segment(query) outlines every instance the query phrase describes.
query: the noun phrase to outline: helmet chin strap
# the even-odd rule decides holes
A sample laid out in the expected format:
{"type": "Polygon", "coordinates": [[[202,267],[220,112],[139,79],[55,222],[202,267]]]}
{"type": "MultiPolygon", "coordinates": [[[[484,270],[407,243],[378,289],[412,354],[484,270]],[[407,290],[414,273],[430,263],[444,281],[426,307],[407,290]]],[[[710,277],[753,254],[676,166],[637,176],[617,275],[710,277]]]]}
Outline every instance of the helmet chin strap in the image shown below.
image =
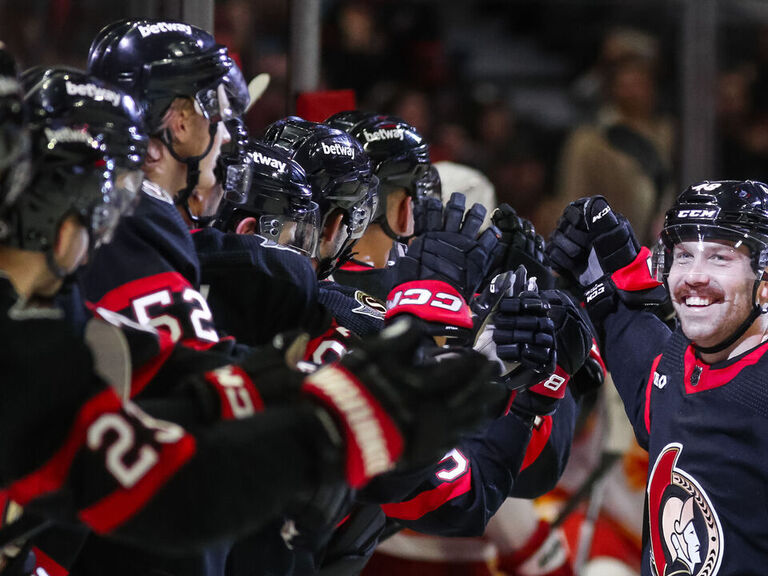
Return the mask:
{"type": "Polygon", "coordinates": [[[402,236],[398,235],[393,231],[388,222],[387,218],[385,214],[376,219],[371,223],[376,223],[380,225],[385,234],[391,239],[400,243],[407,244],[408,242],[414,235],[410,235],[402,236]]]}
{"type": "Polygon", "coordinates": [[[747,317],[730,336],[720,343],[710,347],[703,347],[699,346],[694,343],[692,345],[697,352],[705,354],[711,354],[723,351],[735,343],[749,328],[759,316],[768,312],[768,308],[764,309],[757,303],[757,291],[762,279],[758,278],[754,283],[753,292],[753,300],[754,304],[752,309],[747,317]]]}
{"type": "Polygon", "coordinates": [[[198,183],[200,171],[199,166],[200,161],[209,154],[213,146],[216,133],[218,129],[218,123],[211,123],[209,127],[209,142],[204,152],[196,156],[191,156],[184,158],[178,155],[173,146],[170,132],[167,128],[162,135],[161,140],[166,147],[173,158],[179,162],[185,164],[187,169],[186,186],[177,192],[174,201],[176,205],[182,206],[190,220],[196,224],[205,225],[211,218],[203,218],[193,215],[189,209],[188,200],[198,183]]]}
{"type": "Polygon", "coordinates": [[[46,264],[49,270],[56,278],[64,280],[68,275],[67,271],[62,268],[56,261],[53,252],[52,248],[45,251],[45,258],[46,264]]]}

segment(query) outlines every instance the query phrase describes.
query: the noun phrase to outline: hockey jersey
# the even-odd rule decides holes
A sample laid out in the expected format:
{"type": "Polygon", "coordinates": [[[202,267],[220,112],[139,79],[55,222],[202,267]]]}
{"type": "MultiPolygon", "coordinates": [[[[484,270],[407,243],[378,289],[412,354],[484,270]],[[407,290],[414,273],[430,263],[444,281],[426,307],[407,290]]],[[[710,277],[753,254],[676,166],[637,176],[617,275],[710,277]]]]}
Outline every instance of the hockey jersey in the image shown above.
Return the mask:
{"type": "Polygon", "coordinates": [[[647,484],[648,516],[645,521],[649,536],[643,559],[643,574],[664,576],[673,573],[715,576],[763,574],[768,563],[768,525],[765,521],[768,498],[767,438],[768,395],[765,385],[765,376],[768,369],[768,343],[764,343],[736,358],[709,366],[698,359],[690,343],[679,329],[672,333],[650,314],[621,308],[606,323],[606,359],[640,445],[648,450],[650,465],[647,484]]]}

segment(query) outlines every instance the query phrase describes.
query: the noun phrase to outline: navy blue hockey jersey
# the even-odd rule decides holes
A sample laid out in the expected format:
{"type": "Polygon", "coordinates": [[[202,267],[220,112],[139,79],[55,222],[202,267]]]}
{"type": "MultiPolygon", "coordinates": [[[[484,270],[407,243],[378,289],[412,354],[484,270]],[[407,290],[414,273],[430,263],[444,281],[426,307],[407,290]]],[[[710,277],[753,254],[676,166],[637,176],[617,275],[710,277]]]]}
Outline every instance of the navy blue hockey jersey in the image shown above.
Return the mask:
{"type": "Polygon", "coordinates": [[[649,541],[644,551],[643,575],[667,575],[677,568],[688,574],[713,576],[765,574],[768,564],[768,466],[768,390],[765,384],[768,371],[768,343],[764,343],[739,357],[709,366],[697,358],[689,342],[679,329],[672,333],[649,313],[621,309],[606,321],[606,359],[640,444],[649,451],[650,466],[647,485],[649,541]]]}

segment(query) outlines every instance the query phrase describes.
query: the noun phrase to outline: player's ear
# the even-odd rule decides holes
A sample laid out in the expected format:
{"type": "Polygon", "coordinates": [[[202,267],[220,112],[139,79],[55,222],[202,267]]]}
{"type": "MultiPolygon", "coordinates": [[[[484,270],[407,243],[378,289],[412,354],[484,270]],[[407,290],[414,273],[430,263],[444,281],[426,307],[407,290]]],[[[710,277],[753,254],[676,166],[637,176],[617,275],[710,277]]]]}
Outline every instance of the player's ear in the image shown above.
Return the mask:
{"type": "Polygon", "coordinates": [[[409,236],[413,234],[414,223],[413,214],[413,198],[404,192],[402,196],[398,195],[397,208],[395,223],[393,230],[398,236],[409,236]]]}
{"type": "Polygon", "coordinates": [[[337,236],[342,225],[344,214],[340,211],[335,212],[337,213],[331,215],[327,218],[321,235],[321,239],[327,242],[332,242],[337,236]]]}
{"type": "Polygon", "coordinates": [[[86,261],[89,242],[88,232],[85,227],[79,222],[75,216],[69,216],[62,221],[58,231],[55,244],[53,248],[53,255],[58,265],[63,269],[69,272],[73,271],[86,261]]]}
{"type": "Polygon", "coordinates": [[[238,223],[235,232],[238,234],[254,234],[258,233],[258,228],[256,219],[253,217],[246,217],[238,223]]]}
{"type": "Polygon", "coordinates": [[[759,285],[757,293],[757,299],[761,306],[762,306],[768,303],[768,270],[762,273],[764,279],[759,285]]]}

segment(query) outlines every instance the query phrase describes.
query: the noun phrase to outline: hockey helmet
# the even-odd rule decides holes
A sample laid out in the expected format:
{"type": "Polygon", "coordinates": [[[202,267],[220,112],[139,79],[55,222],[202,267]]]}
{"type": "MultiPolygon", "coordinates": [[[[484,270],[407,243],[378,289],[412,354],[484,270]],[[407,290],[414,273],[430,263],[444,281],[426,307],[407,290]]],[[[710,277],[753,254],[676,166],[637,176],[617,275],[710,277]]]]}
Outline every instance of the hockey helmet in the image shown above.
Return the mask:
{"type": "Polygon", "coordinates": [[[268,128],[264,138],[267,143],[284,149],[305,170],[312,192],[312,198],[319,206],[322,230],[331,214],[342,211],[345,230],[345,238],[334,255],[321,258],[315,253],[318,277],[324,278],[350,257],[352,248],[365,231],[376,210],[378,199],[377,195],[378,179],[373,173],[370,161],[359,142],[348,134],[323,124],[311,122],[295,117],[289,117],[273,124],[268,128]]]}
{"type": "Polygon", "coordinates": [[[176,193],[176,202],[183,207],[190,219],[196,222],[201,220],[189,211],[188,200],[198,183],[200,161],[211,151],[219,121],[225,121],[240,116],[246,109],[250,100],[247,85],[238,66],[230,56],[226,47],[216,43],[213,36],[201,28],[179,21],[148,19],[135,20],[127,19],[113,23],[102,29],[92,43],[88,58],[88,70],[91,74],[116,84],[132,95],[143,109],[150,134],[158,136],[175,159],[188,165],[186,187],[176,193]],[[210,121],[208,146],[198,156],[182,157],[174,148],[170,134],[162,130],[163,119],[172,102],[178,97],[188,97],[194,102],[195,110],[210,121]]]}
{"type": "Polygon", "coordinates": [[[354,110],[341,112],[327,119],[325,123],[333,127],[347,132],[358,140],[371,160],[374,172],[379,180],[379,205],[372,221],[379,223],[387,235],[396,240],[407,241],[408,237],[399,237],[394,233],[386,220],[386,198],[394,190],[403,189],[412,197],[414,202],[420,202],[429,193],[431,180],[429,148],[428,144],[415,128],[398,117],[354,110]]]}
{"type": "MultiPolygon", "coordinates": [[[[768,261],[768,186],[760,182],[748,181],[705,181],[690,186],[679,195],[673,207],[667,212],[663,229],[653,255],[653,267],[657,280],[666,282],[675,259],[675,246],[683,242],[691,242],[700,245],[703,252],[705,242],[726,241],[737,249],[742,246],[748,249],[751,260],[752,274],[754,274],[752,311],[733,334],[717,345],[707,348],[697,347],[701,352],[710,353],[721,351],[735,342],[752,324],[760,314],[768,312],[768,308],[760,304],[757,297],[759,284],[768,278],[765,272],[768,261]]],[[[718,267],[715,273],[729,273],[726,267],[718,267]]]]}
{"type": "Polygon", "coordinates": [[[318,205],[312,199],[312,192],[303,168],[291,158],[285,150],[256,141],[250,141],[247,145],[246,165],[248,176],[244,180],[248,182],[249,188],[245,199],[234,202],[225,199],[215,226],[233,233],[244,218],[253,217],[258,222],[257,233],[280,244],[290,246],[311,257],[314,253],[319,235],[320,218],[318,205]]]}
{"type": "Polygon", "coordinates": [[[31,144],[32,166],[30,183],[2,215],[5,243],[29,250],[45,251],[53,247],[62,218],[75,213],[88,230],[92,249],[111,238],[121,215],[133,207],[142,178],[138,166],[142,163],[147,140],[142,113],[132,98],[116,87],[83,72],[65,68],[39,69],[23,77],[31,85],[24,102],[29,114],[28,126],[31,144]]]}

